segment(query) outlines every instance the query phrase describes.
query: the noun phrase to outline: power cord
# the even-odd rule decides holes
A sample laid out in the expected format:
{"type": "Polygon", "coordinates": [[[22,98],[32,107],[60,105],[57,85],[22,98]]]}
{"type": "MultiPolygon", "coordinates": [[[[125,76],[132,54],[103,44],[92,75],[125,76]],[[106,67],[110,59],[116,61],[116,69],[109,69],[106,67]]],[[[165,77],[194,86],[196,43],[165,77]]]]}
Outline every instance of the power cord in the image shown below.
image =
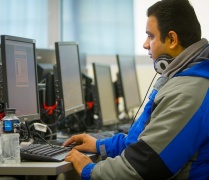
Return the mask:
{"type": "Polygon", "coordinates": [[[33,121],[33,123],[29,125],[29,122],[25,121],[24,123],[21,123],[20,130],[20,143],[22,142],[26,142],[31,140],[29,139],[33,139],[34,142],[40,140],[46,142],[47,142],[46,139],[47,138],[49,137],[49,140],[52,140],[54,134],[53,134],[51,129],[49,128],[51,127],[46,126],[47,130],[47,132],[46,133],[39,131],[36,130],[34,126],[35,121],[34,123],[33,121]],[[47,134],[48,132],[48,136],[47,134]]]}
{"type": "Polygon", "coordinates": [[[152,84],[153,84],[154,81],[158,73],[156,73],[153,78],[149,86],[144,98],[136,113],[132,121],[131,125],[129,129],[131,128],[134,123],[139,112],[144,103],[150,89],[152,84]]]}

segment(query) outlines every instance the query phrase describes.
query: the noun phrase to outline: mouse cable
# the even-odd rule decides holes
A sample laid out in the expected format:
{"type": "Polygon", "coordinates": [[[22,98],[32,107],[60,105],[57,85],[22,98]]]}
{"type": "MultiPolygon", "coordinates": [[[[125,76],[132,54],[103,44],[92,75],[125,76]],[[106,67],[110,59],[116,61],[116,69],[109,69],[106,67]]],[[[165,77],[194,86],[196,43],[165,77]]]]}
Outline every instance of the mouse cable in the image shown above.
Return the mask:
{"type": "Polygon", "coordinates": [[[155,79],[158,73],[156,73],[153,78],[149,86],[144,98],[136,113],[131,124],[130,128],[131,128],[135,121],[136,117],[139,112],[141,108],[144,103],[147,96],[152,84],[153,84],[153,82],[155,79]]]}

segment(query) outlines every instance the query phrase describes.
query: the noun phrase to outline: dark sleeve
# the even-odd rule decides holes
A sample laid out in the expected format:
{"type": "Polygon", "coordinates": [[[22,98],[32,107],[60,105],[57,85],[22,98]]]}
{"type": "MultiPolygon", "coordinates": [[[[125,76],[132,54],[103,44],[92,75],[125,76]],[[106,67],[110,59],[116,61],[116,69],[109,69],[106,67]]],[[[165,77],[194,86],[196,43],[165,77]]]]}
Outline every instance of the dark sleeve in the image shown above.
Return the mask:
{"type": "Polygon", "coordinates": [[[128,146],[125,151],[125,157],[132,166],[140,176],[147,180],[159,179],[161,180],[166,179],[173,176],[171,175],[173,175],[161,159],[159,155],[148,145],[142,140],[141,139],[136,143],[134,143],[128,146]]]}

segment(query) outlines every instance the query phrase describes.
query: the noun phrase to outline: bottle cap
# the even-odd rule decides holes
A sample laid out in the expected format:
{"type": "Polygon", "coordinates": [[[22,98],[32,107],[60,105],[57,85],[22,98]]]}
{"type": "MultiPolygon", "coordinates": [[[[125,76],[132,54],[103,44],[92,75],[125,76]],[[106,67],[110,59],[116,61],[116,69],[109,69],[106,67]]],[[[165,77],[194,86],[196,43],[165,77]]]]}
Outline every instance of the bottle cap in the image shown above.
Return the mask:
{"type": "Polygon", "coordinates": [[[14,108],[5,108],[5,111],[16,111],[16,109],[14,108]]]}
{"type": "Polygon", "coordinates": [[[14,108],[6,108],[4,109],[5,113],[7,112],[11,112],[15,114],[16,109],[14,108]]]}

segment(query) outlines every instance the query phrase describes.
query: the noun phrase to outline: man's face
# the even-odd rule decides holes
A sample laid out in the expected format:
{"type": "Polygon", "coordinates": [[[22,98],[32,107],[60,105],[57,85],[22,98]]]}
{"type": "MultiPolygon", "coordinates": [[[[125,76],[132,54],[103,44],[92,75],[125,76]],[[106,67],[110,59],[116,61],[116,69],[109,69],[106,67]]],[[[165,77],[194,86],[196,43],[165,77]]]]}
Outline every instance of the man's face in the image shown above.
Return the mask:
{"type": "Polygon", "coordinates": [[[159,56],[165,54],[169,54],[169,40],[167,37],[164,43],[160,41],[160,32],[158,28],[157,19],[153,16],[149,16],[147,21],[146,28],[146,32],[148,36],[147,37],[146,41],[144,43],[143,47],[148,50],[148,54],[150,55],[150,59],[151,58],[155,61],[159,56]]]}

